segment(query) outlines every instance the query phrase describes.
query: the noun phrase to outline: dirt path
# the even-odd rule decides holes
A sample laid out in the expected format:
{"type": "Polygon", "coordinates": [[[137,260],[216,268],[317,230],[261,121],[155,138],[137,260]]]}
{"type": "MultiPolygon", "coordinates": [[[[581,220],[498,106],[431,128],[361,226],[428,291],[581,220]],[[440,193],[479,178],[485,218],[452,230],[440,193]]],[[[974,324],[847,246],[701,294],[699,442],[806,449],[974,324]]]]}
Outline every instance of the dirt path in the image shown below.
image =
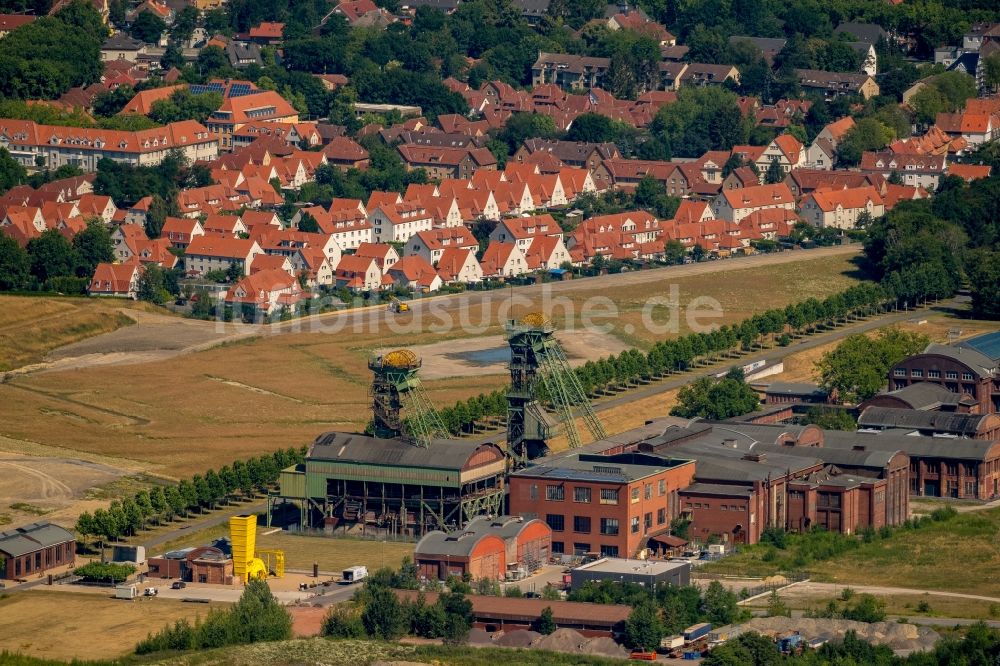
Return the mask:
{"type": "Polygon", "coordinates": [[[884,596],[906,594],[921,595],[926,594],[945,597],[959,598],[996,603],[1000,603],[1000,598],[987,596],[936,590],[889,587],[881,586],[849,585],[845,584],[825,583],[810,581],[804,581],[794,586],[801,592],[807,593],[811,592],[826,593],[837,595],[845,588],[850,588],[857,593],[866,593],[884,596]]]}

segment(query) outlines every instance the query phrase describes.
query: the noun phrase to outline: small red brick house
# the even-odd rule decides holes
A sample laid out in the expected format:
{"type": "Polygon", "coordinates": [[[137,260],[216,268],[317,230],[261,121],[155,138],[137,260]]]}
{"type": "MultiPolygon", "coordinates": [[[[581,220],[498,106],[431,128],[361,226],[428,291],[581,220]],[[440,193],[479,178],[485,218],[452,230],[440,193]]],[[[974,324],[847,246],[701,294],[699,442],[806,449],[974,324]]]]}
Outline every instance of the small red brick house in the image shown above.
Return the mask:
{"type": "Polygon", "coordinates": [[[447,579],[450,575],[462,576],[467,574],[474,579],[505,579],[508,571],[530,573],[547,562],[551,554],[552,531],[543,521],[515,516],[501,516],[496,518],[480,517],[470,522],[464,530],[450,533],[435,531],[427,533],[417,545],[414,557],[421,576],[431,579],[447,579]]]}
{"type": "Polygon", "coordinates": [[[39,522],[0,533],[0,579],[16,580],[39,576],[46,571],[58,567],[74,565],[76,539],[72,532],[54,524],[45,522],[39,522]]]}

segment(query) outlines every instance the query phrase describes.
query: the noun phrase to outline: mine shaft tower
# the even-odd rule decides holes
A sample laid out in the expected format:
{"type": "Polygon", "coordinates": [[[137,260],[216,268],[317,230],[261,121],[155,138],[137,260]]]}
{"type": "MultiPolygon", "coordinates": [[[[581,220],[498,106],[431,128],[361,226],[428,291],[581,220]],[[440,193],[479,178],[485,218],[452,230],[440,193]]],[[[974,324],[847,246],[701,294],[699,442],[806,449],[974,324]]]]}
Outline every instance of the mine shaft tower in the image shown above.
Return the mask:
{"type": "Polygon", "coordinates": [[[429,446],[434,437],[444,435],[446,431],[436,411],[424,392],[418,374],[421,362],[411,350],[394,350],[380,356],[372,357],[367,365],[373,373],[373,381],[369,391],[373,401],[373,420],[375,437],[386,439],[400,437],[420,446],[429,446]]]}
{"type": "Polygon", "coordinates": [[[511,386],[508,396],[508,453],[520,464],[544,454],[548,448],[546,442],[561,428],[574,448],[582,445],[581,437],[575,423],[576,411],[595,440],[606,438],[606,433],[554,333],[555,327],[540,313],[530,313],[520,320],[509,320],[505,328],[511,352],[510,370],[511,386]],[[556,420],[548,416],[538,400],[539,389],[544,390],[556,413],[556,420]]]}

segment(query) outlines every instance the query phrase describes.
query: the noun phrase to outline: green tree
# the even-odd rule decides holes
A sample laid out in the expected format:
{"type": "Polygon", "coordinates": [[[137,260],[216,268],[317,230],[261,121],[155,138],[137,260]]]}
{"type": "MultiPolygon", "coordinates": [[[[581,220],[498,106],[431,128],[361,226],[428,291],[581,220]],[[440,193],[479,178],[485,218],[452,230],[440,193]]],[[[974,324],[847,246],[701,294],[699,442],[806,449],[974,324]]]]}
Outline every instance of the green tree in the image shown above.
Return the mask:
{"type": "Polygon", "coordinates": [[[733,145],[747,143],[752,123],[740,110],[736,94],[717,86],[695,87],[681,87],[676,102],[661,108],[649,127],[653,137],[667,144],[676,156],[697,157],[709,150],[730,150],[733,145]]]}
{"type": "Polygon", "coordinates": [[[340,604],[332,606],[324,618],[320,634],[325,637],[339,639],[362,639],[366,637],[365,628],[357,609],[347,604],[340,604]]]}
{"type": "Polygon", "coordinates": [[[48,229],[38,237],[30,240],[27,245],[27,251],[30,258],[30,271],[40,282],[44,282],[50,278],[72,276],[78,259],[69,241],[57,229],[48,229]]]}
{"type": "Polygon", "coordinates": [[[110,262],[114,260],[114,250],[110,232],[102,220],[97,218],[92,218],[87,221],[85,229],[76,234],[72,241],[72,246],[75,251],[79,266],[82,275],[87,276],[92,275],[97,265],[103,262],[110,262]]]}
{"type": "Polygon", "coordinates": [[[30,275],[31,263],[28,253],[22,248],[10,237],[0,232],[0,291],[7,291],[21,289],[26,287],[30,275]]]}
{"type": "Polygon", "coordinates": [[[159,42],[160,37],[166,30],[166,23],[158,16],[147,10],[143,10],[135,19],[130,28],[130,33],[134,38],[146,43],[155,44],[159,42]]]}
{"type": "Polygon", "coordinates": [[[542,611],[538,619],[533,624],[533,630],[541,634],[548,635],[552,633],[556,630],[557,626],[554,619],[554,615],[551,607],[546,606],[542,611]]]}
{"type": "Polygon", "coordinates": [[[626,645],[634,649],[645,650],[650,650],[658,646],[666,634],[656,605],[649,600],[635,605],[626,621],[624,637],[626,645]]]}
{"type": "Polygon", "coordinates": [[[157,304],[162,304],[169,299],[169,292],[165,289],[164,280],[164,272],[162,268],[155,264],[148,264],[140,273],[137,292],[137,297],[141,300],[157,304]]]}
{"type": "Polygon", "coordinates": [[[837,148],[839,162],[845,165],[852,166],[860,163],[862,152],[876,150],[886,147],[896,136],[893,130],[875,118],[870,117],[859,120],[847,133],[837,148]]]}
{"type": "Polygon", "coordinates": [[[243,644],[265,641],[289,640],[292,636],[292,620],[287,611],[273,595],[266,581],[260,580],[249,580],[246,585],[240,599],[231,609],[232,618],[235,634],[233,642],[243,644]]]}
{"type": "Polygon", "coordinates": [[[303,212],[298,223],[298,230],[302,232],[313,233],[320,233],[320,228],[318,222],[309,212],[303,212]]]}
{"type": "Polygon", "coordinates": [[[813,424],[825,429],[847,431],[856,431],[857,425],[855,421],[847,410],[821,407],[810,407],[807,412],[804,418],[805,423],[813,424]]]}
{"type": "Polygon", "coordinates": [[[908,356],[923,350],[929,342],[926,336],[905,331],[896,327],[883,329],[876,335],[855,334],[847,337],[834,349],[824,354],[816,364],[816,373],[822,386],[829,391],[836,391],[840,400],[850,403],[858,403],[871,397],[884,388],[887,375],[891,367],[908,356]]]}
{"type": "Polygon", "coordinates": [[[395,593],[388,586],[373,585],[370,581],[366,586],[367,601],[361,615],[361,619],[366,632],[370,637],[383,640],[395,640],[399,638],[405,633],[408,621],[403,608],[395,593]]]}
{"type": "Polygon", "coordinates": [[[27,173],[25,168],[12,157],[7,149],[0,147],[0,194],[4,193],[15,186],[24,183],[27,178],[27,173]]]}
{"type": "Polygon", "coordinates": [[[781,182],[785,179],[785,174],[777,157],[773,157],[765,174],[765,184],[776,184],[781,182]]]}
{"type": "Polygon", "coordinates": [[[731,624],[742,618],[746,613],[745,609],[741,609],[738,605],[738,599],[735,593],[727,589],[718,581],[712,581],[706,589],[703,596],[703,610],[708,620],[714,625],[718,626],[731,624]]]}
{"type": "MultiPolygon", "coordinates": [[[[1000,319],[1000,253],[987,250],[979,250],[971,256],[968,264],[968,275],[971,289],[973,310],[977,317],[988,319],[1000,319]]],[[[3,273],[3,253],[0,249],[0,277],[3,273]]],[[[0,278],[0,289],[3,284],[1,276],[0,278]]]]}
{"type": "Polygon", "coordinates": [[[767,611],[768,616],[771,617],[785,616],[790,617],[791,615],[790,610],[778,594],[776,589],[771,592],[768,600],[767,611]]]}
{"type": "Polygon", "coordinates": [[[172,68],[180,68],[184,66],[185,62],[183,56],[183,52],[179,44],[177,43],[176,38],[172,38],[168,42],[163,55],[160,61],[160,66],[164,71],[168,71],[172,68]]]}
{"type": "Polygon", "coordinates": [[[978,67],[983,68],[983,84],[995,91],[1000,87],[1000,54],[993,53],[980,61],[978,67]]]}
{"type": "Polygon", "coordinates": [[[681,388],[678,394],[678,404],[671,410],[670,414],[686,418],[699,417],[716,420],[722,420],[754,411],[759,406],[759,398],[756,392],[739,377],[727,377],[717,380],[707,377],[701,377],[681,388]]]}

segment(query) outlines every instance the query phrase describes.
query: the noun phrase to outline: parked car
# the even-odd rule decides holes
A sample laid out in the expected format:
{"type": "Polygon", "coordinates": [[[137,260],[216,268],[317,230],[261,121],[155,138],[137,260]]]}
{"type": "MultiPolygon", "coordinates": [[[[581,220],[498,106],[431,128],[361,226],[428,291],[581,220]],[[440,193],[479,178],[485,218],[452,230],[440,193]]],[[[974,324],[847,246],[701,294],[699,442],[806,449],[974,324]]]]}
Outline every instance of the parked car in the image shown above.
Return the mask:
{"type": "Polygon", "coordinates": [[[186,587],[186,582],[182,581],[175,581],[171,586],[172,589],[182,589],[186,587]]]}

